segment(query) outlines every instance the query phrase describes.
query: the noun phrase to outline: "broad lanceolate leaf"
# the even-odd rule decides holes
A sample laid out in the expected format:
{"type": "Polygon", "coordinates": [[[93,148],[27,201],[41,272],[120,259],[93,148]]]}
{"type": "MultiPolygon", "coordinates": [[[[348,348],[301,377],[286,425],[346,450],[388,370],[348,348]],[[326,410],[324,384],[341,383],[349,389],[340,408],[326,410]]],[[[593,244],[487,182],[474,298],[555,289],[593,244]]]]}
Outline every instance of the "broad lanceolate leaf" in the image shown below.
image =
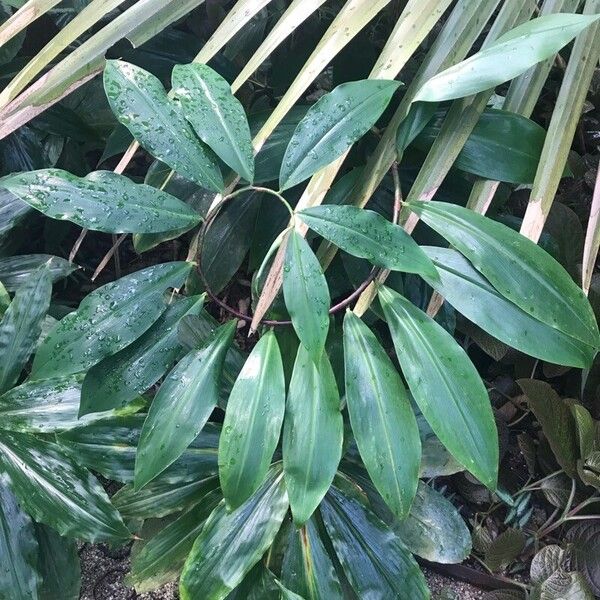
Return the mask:
{"type": "Polygon", "coordinates": [[[411,392],[420,409],[437,436],[459,462],[489,488],[496,487],[498,469],[498,436],[491,407],[486,390],[475,368],[464,351],[449,333],[410,302],[389,288],[381,286],[379,296],[392,336],[398,358],[411,392]]]}
{"type": "Polygon", "coordinates": [[[0,281],[8,291],[15,292],[26,283],[30,275],[45,264],[50,272],[50,276],[53,283],[61,279],[66,277],[78,268],[76,265],[60,257],[46,254],[30,254],[26,255],[11,256],[0,258],[0,281]]]}
{"type": "Polygon", "coordinates": [[[131,274],[97,289],[84,298],[77,310],[63,318],[45,338],[35,357],[31,377],[36,379],[73,373],[87,369],[106,357],[119,351],[141,336],[160,316],[167,307],[163,296],[168,287],[179,287],[184,281],[192,265],[185,262],[174,262],[156,265],[131,274]]]}
{"type": "Polygon", "coordinates": [[[123,541],[131,537],[118,513],[111,504],[102,487],[89,471],[76,465],[58,445],[27,434],[3,431],[0,440],[0,463],[10,478],[12,490],[19,500],[22,507],[37,521],[53,527],[61,534],[81,538],[89,542],[106,541],[123,541]]]}
{"type": "Polygon", "coordinates": [[[219,491],[214,490],[201,499],[199,503],[187,511],[182,513],[179,517],[144,543],[140,551],[133,556],[131,566],[131,571],[127,578],[127,583],[135,588],[138,593],[148,592],[176,579],[179,574],[187,556],[201,531],[206,520],[222,497],[219,491]]]}
{"type": "Polygon", "coordinates": [[[44,266],[31,274],[26,283],[16,294],[6,311],[0,324],[0,393],[4,392],[16,383],[31,354],[37,344],[41,331],[41,324],[50,305],[52,286],[49,270],[44,266]]]}
{"type": "Polygon", "coordinates": [[[283,290],[286,306],[299,339],[314,361],[318,362],[323,351],[329,327],[329,316],[330,296],[326,280],[319,262],[304,238],[293,229],[288,239],[285,258],[283,278],[283,290]]]}
{"type": "Polygon", "coordinates": [[[171,195],[144,184],[136,184],[126,177],[109,171],[95,171],[82,178],[60,169],[43,169],[14,175],[0,180],[0,185],[31,206],[51,218],[70,221],[88,229],[111,233],[154,233],[193,226],[201,221],[200,216],[185,203],[171,195]]]}
{"type": "Polygon", "coordinates": [[[292,514],[295,524],[302,525],[309,519],[329,488],[337,469],[341,457],[343,436],[343,422],[340,410],[340,400],[335,377],[326,353],[323,353],[319,362],[315,363],[304,347],[299,346],[290,382],[286,407],[283,438],[283,465],[292,514]]]}
{"type": "Polygon", "coordinates": [[[137,340],[119,352],[102,360],[88,371],[84,379],[81,397],[80,415],[122,407],[155,384],[185,352],[177,337],[177,326],[183,316],[196,314],[202,309],[203,297],[191,297],[176,301],[168,306],[166,310],[150,328],[137,340]]]}
{"type": "Polygon", "coordinates": [[[433,247],[423,247],[424,252],[433,260],[439,276],[437,280],[426,278],[429,284],[437,291],[456,309],[487,332],[508,345],[537,358],[557,364],[585,368],[591,364],[595,353],[592,347],[540,321],[503,296],[456,250],[433,247]]]}
{"type": "Polygon", "coordinates": [[[403,519],[408,514],[417,488],[421,455],[421,443],[416,420],[405,389],[397,372],[388,356],[370,329],[353,312],[347,312],[344,321],[344,349],[346,400],[353,433],[363,461],[376,487],[389,507],[398,518],[403,519]]]}
{"type": "Polygon", "coordinates": [[[167,164],[176,171],[203,187],[217,192],[223,190],[224,184],[218,165],[212,153],[197,139],[192,128],[185,119],[179,106],[168,97],[161,83],[154,75],[135,65],[121,61],[108,60],[104,72],[104,85],[107,97],[113,111],[121,123],[126,126],[142,147],[156,158],[167,164]]]}
{"type": "Polygon", "coordinates": [[[22,511],[16,499],[10,490],[8,477],[4,476],[0,478],[0,555],[2,559],[2,569],[0,569],[0,598],[20,600],[34,599],[38,597],[37,591],[41,579],[37,571],[38,547],[34,531],[34,525],[28,515],[22,511]]]}
{"type": "Polygon", "coordinates": [[[542,16],[522,24],[501,36],[491,45],[467,59],[445,70],[428,80],[416,94],[415,101],[438,102],[472,95],[494,87],[519,75],[537,63],[554,55],[580,32],[596,20],[599,15],[586,15],[559,13],[542,16]]]}
{"type": "Polygon", "coordinates": [[[423,221],[442,235],[478,269],[500,293],[533,317],[554,328],[596,349],[600,344],[598,328],[591,306],[582,291],[558,262],[533,242],[506,226],[465,208],[452,204],[436,202],[414,202],[409,205],[411,210],[420,216],[423,221]]]}
{"type": "Polygon", "coordinates": [[[172,85],[176,101],[181,103],[183,113],[199,137],[230,167],[247,181],[252,183],[254,174],[254,158],[250,130],[242,104],[235,98],[227,81],[205,64],[193,63],[185,65],[175,65],[172,75],[172,85]]]}
{"type": "Polygon", "coordinates": [[[218,401],[220,379],[225,355],[231,343],[235,331],[236,321],[231,321],[219,328],[210,342],[201,349],[188,353],[167,376],[153,400],[141,434],[135,468],[135,486],[138,490],[163,471],[177,459],[202,430],[218,401]]]}
{"type": "Polygon", "coordinates": [[[332,487],[319,509],[338,558],[350,583],[359,598],[404,598],[414,600],[428,600],[430,597],[425,580],[416,562],[393,532],[368,509],[356,499],[346,494],[336,487],[332,487]]]}
{"type": "Polygon", "coordinates": [[[219,473],[222,491],[229,507],[235,509],[245,501],[258,489],[268,470],[273,454],[278,443],[285,410],[285,383],[282,360],[275,334],[270,330],[259,341],[246,361],[234,385],[229,398],[219,445],[219,473]]]}
{"type": "Polygon", "coordinates": [[[295,186],[308,178],[320,169],[337,159],[374,125],[387,106],[401,82],[391,80],[363,80],[343,84],[321,98],[311,107],[296,128],[286,150],[280,172],[279,181],[282,190],[295,186]]]}
{"type": "Polygon", "coordinates": [[[287,538],[287,544],[282,567],[282,580],[288,589],[296,593],[305,600],[341,600],[343,596],[336,572],[319,534],[318,527],[313,516],[300,530],[290,526],[287,538]]]}
{"type": "Polygon", "coordinates": [[[222,600],[242,581],[244,577],[260,559],[271,544],[277,533],[288,509],[288,501],[282,474],[279,468],[273,468],[261,488],[242,505],[233,512],[228,512],[224,500],[211,514],[186,561],[180,580],[180,594],[182,600],[222,600]]]}
{"type": "Polygon", "coordinates": [[[326,205],[304,209],[297,214],[313,230],[349,254],[366,259],[377,266],[394,270],[422,274],[435,278],[436,270],[430,260],[422,251],[417,244],[403,228],[388,221],[382,216],[372,211],[348,205],[337,206],[326,205]]]}

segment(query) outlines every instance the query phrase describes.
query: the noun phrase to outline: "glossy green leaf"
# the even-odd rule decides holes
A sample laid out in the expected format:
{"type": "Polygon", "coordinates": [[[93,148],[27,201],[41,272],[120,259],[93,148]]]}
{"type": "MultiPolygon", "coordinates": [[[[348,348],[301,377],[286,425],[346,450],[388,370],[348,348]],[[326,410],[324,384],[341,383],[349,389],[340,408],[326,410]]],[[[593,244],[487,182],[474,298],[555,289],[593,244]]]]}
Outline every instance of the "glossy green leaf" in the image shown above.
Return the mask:
{"type": "Polygon", "coordinates": [[[496,41],[467,59],[445,70],[426,81],[416,94],[415,101],[436,102],[469,96],[492,88],[519,75],[537,63],[553,56],[579,33],[597,19],[598,15],[586,15],[559,13],[542,16],[523,23],[499,37],[496,41]]]}
{"type": "Polygon", "coordinates": [[[300,345],[296,358],[289,386],[283,433],[283,465],[292,514],[295,523],[300,526],[308,520],[321,501],[331,484],[341,458],[343,435],[343,422],[340,410],[340,400],[335,377],[326,353],[323,353],[318,363],[314,361],[306,350],[300,345]]]}
{"type": "Polygon", "coordinates": [[[119,352],[102,360],[88,371],[84,379],[81,397],[80,415],[122,407],[155,384],[173,365],[177,359],[183,356],[184,350],[178,339],[177,326],[182,317],[199,313],[203,304],[203,297],[196,296],[175,301],[141,337],[119,352]]]}
{"type": "Polygon", "coordinates": [[[456,250],[433,247],[423,247],[424,252],[432,259],[440,277],[436,280],[426,278],[429,284],[445,298],[453,307],[487,332],[508,345],[537,358],[553,363],[583,368],[591,364],[595,352],[591,347],[564,333],[541,322],[504,297],[456,250]]]}
{"type": "Polygon", "coordinates": [[[78,419],[78,413],[83,375],[68,375],[41,380],[28,381],[12,389],[0,396],[0,429],[5,429],[33,433],[51,433],[68,430],[78,426],[84,425],[96,419],[108,416],[111,413],[98,413],[90,418],[78,419]]]}
{"type": "Polygon", "coordinates": [[[0,185],[37,210],[54,219],[69,221],[88,229],[110,233],[153,233],[191,226],[200,222],[200,216],[185,203],[171,195],[144,184],[136,184],[126,177],[109,171],[95,171],[82,178],[60,169],[43,169],[14,175],[0,180],[0,185]]]}
{"type": "Polygon", "coordinates": [[[6,599],[25,600],[38,598],[37,592],[41,579],[37,569],[38,546],[34,530],[34,525],[28,515],[21,510],[17,500],[10,490],[8,477],[2,476],[0,480],[0,555],[2,559],[2,567],[0,571],[0,598],[6,599]]]}
{"type": "Polygon", "coordinates": [[[0,393],[12,387],[17,381],[21,372],[25,366],[36,346],[41,332],[41,325],[50,304],[52,285],[49,271],[44,265],[30,275],[27,281],[16,294],[2,318],[0,325],[0,355],[2,359],[0,363],[0,393]]]}
{"type": "Polygon", "coordinates": [[[420,481],[417,491],[409,516],[403,521],[393,523],[393,529],[405,546],[413,553],[429,561],[439,563],[460,563],[468,557],[471,551],[471,535],[463,519],[456,508],[441,493],[420,481]]]}
{"type": "Polygon", "coordinates": [[[130,573],[127,578],[127,584],[135,588],[137,593],[144,593],[157,588],[177,578],[188,554],[201,531],[206,520],[222,497],[219,491],[211,491],[193,507],[184,513],[154,536],[145,541],[140,551],[136,552],[132,560],[130,573]]]}
{"type": "Polygon", "coordinates": [[[185,119],[179,106],[168,97],[160,81],[152,74],[137,66],[123,61],[108,60],[104,72],[104,86],[109,103],[118,120],[126,126],[142,147],[156,158],[167,164],[176,171],[203,187],[217,192],[222,191],[224,187],[222,176],[213,154],[197,138],[191,126],[185,119]]]}
{"type": "Polygon", "coordinates": [[[157,265],[135,272],[116,281],[99,287],[83,299],[76,311],[66,316],[52,329],[39,348],[33,363],[32,378],[36,379],[73,373],[87,369],[106,357],[119,351],[141,336],[157,320],[167,307],[163,296],[168,287],[179,287],[184,281],[192,265],[185,262],[171,262],[157,265]]]}
{"type": "Polygon", "coordinates": [[[305,600],[339,600],[343,598],[339,581],[332,562],[322,541],[314,516],[300,529],[289,527],[288,539],[282,566],[282,581],[288,589],[297,594],[305,600]]]}
{"type": "Polygon", "coordinates": [[[234,385],[229,398],[219,445],[219,475],[222,489],[229,508],[235,509],[250,497],[259,487],[267,472],[279,440],[285,409],[285,383],[282,360],[275,334],[270,330],[259,341],[247,359],[234,385]]]}
{"type": "Polygon", "coordinates": [[[0,248],[2,248],[9,237],[12,230],[23,221],[26,216],[32,212],[30,206],[17,197],[0,186],[0,248]]]}
{"type": "Polygon", "coordinates": [[[351,255],[366,259],[377,266],[394,270],[427,275],[436,278],[436,271],[430,260],[406,231],[402,227],[395,225],[377,213],[349,205],[337,206],[326,205],[304,209],[298,213],[299,217],[312,229],[320,235],[351,255]]]}
{"type": "Polygon", "coordinates": [[[421,452],[421,443],[416,420],[405,388],[391,361],[373,333],[354,313],[348,311],[344,320],[344,348],[346,400],[353,433],[363,461],[376,487],[389,507],[398,518],[403,519],[408,514],[417,489],[421,452]]]}
{"type": "MultiPolygon", "coordinates": [[[[453,167],[487,179],[516,183],[532,183],[535,177],[546,135],[546,131],[535,122],[519,114],[501,110],[487,109],[482,114],[455,161],[453,167]]],[[[444,111],[418,135],[414,142],[416,147],[426,151],[430,149],[439,134],[446,112],[444,111]]]]}
{"type": "Polygon", "coordinates": [[[26,283],[29,276],[39,268],[45,265],[50,272],[50,276],[53,283],[68,276],[79,267],[61,257],[45,254],[27,254],[0,258],[0,280],[7,290],[11,292],[15,292],[26,283]]]}
{"type": "Polygon", "coordinates": [[[108,541],[123,542],[129,538],[130,534],[99,483],[87,470],[76,465],[57,444],[26,434],[3,431],[0,440],[0,462],[10,478],[12,490],[19,500],[21,506],[36,520],[52,527],[61,534],[81,538],[89,542],[108,541]]]}
{"type": "Polygon", "coordinates": [[[321,506],[320,510],[326,529],[345,574],[359,598],[409,598],[413,600],[428,600],[430,597],[425,580],[416,562],[395,534],[367,508],[356,499],[346,494],[336,487],[332,487],[321,506]]]}
{"type": "Polygon", "coordinates": [[[591,306],[582,291],[559,263],[533,242],[506,226],[465,208],[452,204],[436,202],[414,202],[409,205],[410,209],[460,251],[483,276],[505,297],[535,318],[550,326],[595,348],[600,344],[598,328],[591,306]]]}
{"type": "Polygon", "coordinates": [[[279,177],[279,183],[282,190],[290,188],[307,179],[317,171],[339,157],[369,130],[377,121],[389,103],[394,93],[401,84],[397,81],[370,79],[342,84],[318,100],[299,123],[287,147],[283,160],[279,177]]]}
{"type": "Polygon", "coordinates": [[[135,486],[138,490],[163,471],[177,459],[202,430],[218,401],[220,378],[225,355],[235,333],[236,321],[231,321],[219,328],[210,342],[201,349],[188,353],[167,376],[153,400],[141,434],[135,468],[135,486]]]}
{"type": "Polygon", "coordinates": [[[397,356],[413,397],[435,434],[461,464],[487,486],[494,489],[497,481],[498,467],[498,437],[493,414],[485,386],[466,353],[448,332],[410,302],[389,288],[382,286],[379,291],[379,296],[392,336],[397,356]]]}
{"type": "Polygon", "coordinates": [[[254,158],[249,126],[242,104],[235,98],[227,81],[216,72],[205,64],[192,63],[184,65],[175,65],[172,75],[172,82],[175,99],[181,104],[183,113],[199,137],[230,167],[247,181],[252,183],[254,174],[254,158]]]}
{"type": "Polygon", "coordinates": [[[180,595],[182,600],[222,600],[242,581],[244,577],[260,559],[271,544],[277,533],[288,509],[288,501],[282,474],[279,468],[273,468],[261,488],[242,505],[233,512],[228,512],[224,500],[218,505],[206,522],[187,559],[180,580],[180,595]]]}
{"type": "Polygon", "coordinates": [[[36,524],[35,529],[39,550],[38,570],[42,578],[42,582],[39,591],[39,600],[80,600],[81,570],[77,544],[75,540],[62,537],[51,528],[41,524],[36,524]]]}
{"type": "Polygon", "coordinates": [[[286,306],[298,337],[314,361],[318,362],[323,351],[329,327],[329,316],[330,298],[328,286],[320,264],[306,240],[293,229],[289,236],[286,249],[283,276],[283,292],[286,306]]]}

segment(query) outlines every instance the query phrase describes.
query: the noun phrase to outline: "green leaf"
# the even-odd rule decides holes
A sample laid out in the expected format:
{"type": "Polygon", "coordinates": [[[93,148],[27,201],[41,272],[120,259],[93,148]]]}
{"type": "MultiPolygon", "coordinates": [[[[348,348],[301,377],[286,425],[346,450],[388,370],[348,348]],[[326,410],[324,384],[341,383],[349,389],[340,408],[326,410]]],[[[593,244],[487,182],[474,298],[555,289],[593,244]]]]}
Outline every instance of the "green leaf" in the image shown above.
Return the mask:
{"type": "Polygon", "coordinates": [[[236,326],[236,321],[230,321],[217,330],[212,340],[201,349],[188,353],[168,375],[153,400],[141,434],[135,466],[135,488],[140,489],[175,461],[200,432],[217,404],[221,373],[226,352],[232,341],[236,326]]]}
{"type": "Polygon", "coordinates": [[[50,305],[52,286],[49,270],[44,266],[31,274],[27,281],[16,294],[6,311],[0,323],[0,354],[2,358],[0,365],[0,393],[12,387],[17,381],[21,372],[25,366],[36,346],[41,332],[41,324],[50,305]]]}
{"type": "Polygon", "coordinates": [[[0,280],[7,290],[11,292],[15,292],[25,284],[31,274],[44,265],[48,268],[52,282],[53,283],[68,276],[74,271],[78,269],[77,265],[57,256],[45,254],[29,254],[27,255],[22,255],[0,258],[0,280]]]}
{"type": "Polygon", "coordinates": [[[160,81],[155,76],[141,68],[130,63],[114,60],[107,60],[104,72],[104,87],[110,106],[120,123],[126,126],[141,146],[156,158],[167,164],[173,169],[201,186],[216,192],[221,192],[224,188],[222,176],[214,156],[196,137],[192,128],[185,119],[179,106],[168,97],[160,81]]]}
{"type": "Polygon", "coordinates": [[[184,281],[192,265],[185,262],[171,262],[157,265],[135,272],[116,281],[99,287],[83,299],[76,311],[66,316],[52,329],[39,348],[34,359],[31,378],[36,379],[69,374],[87,369],[106,357],[119,351],[140,337],[160,316],[167,307],[163,295],[167,288],[180,286],[184,281]]]}
{"type": "Polygon", "coordinates": [[[533,317],[554,328],[595,348],[600,345],[598,327],[591,306],[582,291],[558,262],[533,242],[510,228],[468,209],[451,204],[430,201],[410,203],[409,208],[460,251],[472,264],[501,294],[533,317]]]}
{"type": "Polygon", "coordinates": [[[330,298],[328,286],[320,264],[310,247],[304,238],[293,229],[289,236],[286,249],[283,276],[283,290],[286,307],[289,313],[295,330],[301,342],[315,362],[319,361],[323,351],[329,327],[329,314],[330,298]]]}
{"type": "Polygon", "coordinates": [[[407,300],[383,285],[379,291],[379,296],[392,336],[397,356],[414,399],[436,435],[460,463],[484,484],[493,490],[496,486],[498,469],[498,436],[491,407],[486,390],[475,368],[464,351],[449,333],[433,320],[407,300]]]}
{"type": "MultiPolygon", "coordinates": [[[[571,568],[581,572],[591,587],[593,594],[600,595],[600,523],[595,520],[591,521],[583,521],[574,525],[567,533],[564,540],[569,544],[569,559],[571,568]]],[[[573,597],[568,600],[575,600],[575,597],[573,597]]]]}
{"type": "Polygon", "coordinates": [[[569,404],[560,397],[548,383],[532,379],[520,379],[516,381],[527,397],[527,401],[542,429],[559,464],[569,476],[574,477],[576,473],[576,464],[579,457],[579,449],[574,417],[569,404]]]}
{"type": "Polygon", "coordinates": [[[41,580],[37,570],[38,545],[34,533],[34,526],[28,515],[20,509],[18,502],[10,490],[8,477],[2,476],[0,480],[0,556],[2,556],[2,569],[0,569],[0,598],[19,600],[38,599],[37,591],[41,580]]]}
{"type": "Polygon", "coordinates": [[[142,548],[132,559],[130,573],[127,578],[127,584],[135,588],[137,593],[145,593],[176,579],[196,539],[202,530],[204,523],[220,500],[222,496],[218,490],[214,490],[201,499],[199,503],[184,513],[154,536],[146,540],[142,548]]]}
{"type": "Polygon", "coordinates": [[[235,98],[227,81],[206,64],[192,63],[184,65],[175,65],[172,74],[172,83],[175,99],[181,104],[184,115],[200,138],[230,167],[247,181],[252,183],[254,175],[254,158],[250,130],[242,104],[235,98]]]}
{"type": "Polygon", "coordinates": [[[288,589],[298,594],[305,600],[339,600],[343,598],[339,581],[332,562],[321,539],[315,518],[311,517],[300,530],[290,526],[287,538],[287,544],[282,566],[282,580],[288,589]]]}
{"type": "Polygon", "coordinates": [[[345,574],[359,598],[409,598],[413,600],[428,600],[430,596],[423,576],[416,562],[393,532],[368,509],[356,499],[343,493],[339,488],[332,487],[322,503],[320,510],[326,529],[345,574]]]}
{"type": "Polygon", "coordinates": [[[344,345],[346,400],[353,433],[361,456],[375,486],[395,515],[402,520],[407,516],[416,493],[421,455],[421,444],[416,419],[410,405],[407,393],[391,361],[373,333],[354,313],[347,311],[344,321],[344,345]]]}
{"type": "Polygon", "coordinates": [[[530,568],[530,578],[533,583],[541,583],[550,577],[556,571],[564,567],[568,566],[568,553],[559,546],[552,544],[542,548],[539,552],[536,553],[532,560],[530,568]]]}
{"type": "Polygon", "coordinates": [[[273,541],[280,527],[288,508],[288,501],[282,474],[278,468],[273,468],[261,488],[242,505],[233,512],[228,512],[224,500],[220,503],[207,520],[186,561],[180,580],[180,590],[181,600],[191,600],[201,598],[205,600],[222,600],[242,581],[244,577],[260,559],[273,541]]]}
{"type": "Polygon", "coordinates": [[[426,277],[427,282],[447,300],[453,307],[491,335],[512,347],[540,359],[553,363],[583,368],[590,366],[595,352],[591,347],[540,321],[505,298],[456,250],[433,247],[423,247],[424,252],[431,258],[437,270],[439,277],[436,281],[426,277]]]}
{"type": "Polygon", "coordinates": [[[110,233],[153,233],[192,226],[200,222],[201,217],[186,204],[173,196],[145,184],[136,184],[126,177],[109,171],[95,171],[82,178],[60,169],[41,169],[11,176],[0,180],[0,185],[40,212],[53,219],[66,220],[88,229],[110,233]]]}
{"type": "Polygon", "coordinates": [[[582,574],[578,572],[568,572],[561,568],[542,584],[540,588],[540,600],[594,600],[594,596],[588,584],[582,574]]]}
{"type": "Polygon", "coordinates": [[[471,535],[463,519],[456,508],[442,494],[420,481],[417,491],[409,516],[403,521],[395,522],[392,527],[404,545],[413,553],[429,561],[439,563],[460,563],[468,557],[471,551],[471,535]]]}
{"type": "MultiPolygon", "coordinates": [[[[547,132],[535,122],[519,114],[501,110],[487,109],[482,114],[455,161],[453,167],[471,173],[483,178],[514,183],[533,183],[547,132]]],[[[444,111],[418,135],[413,144],[418,148],[428,152],[439,134],[446,112],[444,111]]]]}
{"type": "Polygon", "coordinates": [[[285,152],[279,177],[280,190],[284,190],[292,187],[307,179],[317,171],[337,159],[373,126],[386,108],[395,92],[401,84],[392,80],[377,80],[371,79],[342,84],[321,98],[312,106],[297,126],[285,152]]]}
{"type": "Polygon", "coordinates": [[[491,571],[497,572],[506,567],[524,550],[527,539],[526,535],[522,531],[515,529],[508,529],[495,538],[487,549],[485,555],[485,562],[491,571]]]}
{"type": "Polygon", "coordinates": [[[246,361],[234,385],[229,398],[219,445],[219,476],[224,496],[230,509],[235,509],[248,499],[260,486],[268,470],[274,452],[278,443],[285,410],[285,380],[280,352],[274,332],[269,331],[258,342],[246,361]]]}
{"type": "Polygon", "coordinates": [[[80,600],[81,577],[80,563],[76,541],[62,537],[51,528],[41,524],[36,524],[35,528],[39,549],[38,571],[43,579],[39,590],[39,600],[80,600]]]}
{"type": "Polygon", "coordinates": [[[283,434],[283,466],[293,519],[297,526],[304,524],[312,515],[330,486],[341,458],[343,435],[343,421],[340,410],[340,400],[335,377],[326,353],[322,354],[319,362],[315,363],[305,348],[300,345],[295,361],[288,392],[283,434]]]}
{"type": "Polygon", "coordinates": [[[88,371],[83,382],[81,397],[80,415],[122,407],[155,384],[173,365],[177,359],[183,357],[184,351],[178,339],[177,330],[178,323],[184,316],[197,314],[202,308],[203,297],[184,298],[169,305],[166,310],[150,328],[137,340],[119,352],[102,360],[88,371]]]}
{"type": "Polygon", "coordinates": [[[0,463],[10,478],[12,488],[22,507],[37,521],[48,525],[63,535],[81,538],[90,542],[106,541],[119,542],[129,539],[130,534],[99,483],[87,470],[76,465],[57,444],[26,434],[4,431],[0,440],[0,463]]]}
{"type": "Polygon", "coordinates": [[[380,215],[372,211],[348,205],[339,206],[325,205],[305,209],[299,212],[298,216],[312,229],[320,235],[351,255],[366,259],[377,266],[393,270],[422,274],[426,274],[432,278],[436,278],[437,274],[433,264],[407,232],[403,228],[388,221],[380,215]]]}
{"type": "Polygon", "coordinates": [[[598,15],[586,15],[559,13],[539,17],[522,24],[502,35],[492,44],[465,60],[445,70],[428,80],[418,91],[414,100],[421,101],[436,102],[469,96],[494,87],[519,75],[537,63],[551,57],[567,44],[579,33],[597,19],[598,15]]]}

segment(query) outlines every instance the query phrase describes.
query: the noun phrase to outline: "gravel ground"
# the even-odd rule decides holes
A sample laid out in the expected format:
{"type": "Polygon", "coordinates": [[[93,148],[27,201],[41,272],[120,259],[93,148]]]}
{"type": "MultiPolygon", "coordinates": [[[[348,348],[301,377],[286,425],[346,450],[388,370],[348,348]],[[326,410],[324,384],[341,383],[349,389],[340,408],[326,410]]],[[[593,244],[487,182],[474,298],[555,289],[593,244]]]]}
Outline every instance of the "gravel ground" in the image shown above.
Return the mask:
{"type": "MultiPolygon", "coordinates": [[[[129,548],[114,550],[103,544],[94,545],[84,544],[80,551],[82,574],[82,587],[80,600],[178,600],[177,584],[170,584],[156,591],[144,594],[138,594],[133,590],[125,585],[123,581],[129,569],[129,548]]],[[[481,600],[484,593],[474,587],[464,583],[454,581],[425,569],[424,572],[431,590],[433,600],[481,600]]]]}

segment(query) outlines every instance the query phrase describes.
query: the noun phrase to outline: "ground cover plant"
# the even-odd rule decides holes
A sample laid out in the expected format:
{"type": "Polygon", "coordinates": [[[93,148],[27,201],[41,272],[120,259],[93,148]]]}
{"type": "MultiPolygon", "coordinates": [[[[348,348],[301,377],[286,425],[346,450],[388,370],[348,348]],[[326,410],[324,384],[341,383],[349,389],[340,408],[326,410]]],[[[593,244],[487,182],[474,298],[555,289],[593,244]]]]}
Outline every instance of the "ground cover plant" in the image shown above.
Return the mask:
{"type": "Polygon", "coordinates": [[[600,1],[380,0],[56,2],[2,2],[0,96],[0,354],[0,598],[80,598],[77,542],[133,545],[127,584],[142,594],[178,579],[181,599],[266,598],[430,598],[422,566],[469,564],[450,572],[486,587],[495,599],[592,598],[600,593],[598,495],[600,484],[596,355],[600,339],[595,313],[598,185],[587,208],[585,240],[578,214],[554,198],[584,176],[587,144],[581,114],[591,103],[600,48],[600,1]]]}

